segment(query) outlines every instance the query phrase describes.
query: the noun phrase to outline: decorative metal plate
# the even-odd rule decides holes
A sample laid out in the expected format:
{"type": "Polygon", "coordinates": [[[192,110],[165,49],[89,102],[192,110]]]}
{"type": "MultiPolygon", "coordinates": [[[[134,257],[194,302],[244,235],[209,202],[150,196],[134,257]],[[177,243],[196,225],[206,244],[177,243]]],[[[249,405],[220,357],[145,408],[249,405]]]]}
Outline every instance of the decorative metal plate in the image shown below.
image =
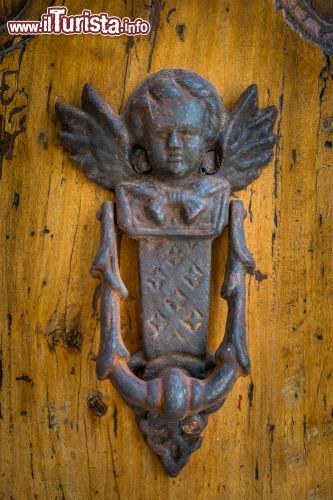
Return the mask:
{"type": "Polygon", "coordinates": [[[276,137],[272,131],[276,117],[276,108],[258,109],[257,87],[253,85],[247,89],[233,109],[227,111],[214,87],[205,79],[189,70],[162,70],[144,80],[132,94],[122,115],[116,115],[90,85],[84,86],[81,110],[58,101],[56,109],[63,128],[60,136],[72,159],[90,179],[116,192],[116,214],[113,202],[104,202],[98,215],[101,225],[100,247],[92,266],[92,274],[101,280],[101,335],[97,366],[98,379],[109,379],[136,414],[138,424],[148,444],[156,453],[170,475],[175,476],[186,463],[190,454],[200,446],[208,415],[220,408],[237,378],[249,374],[250,365],[245,338],[245,274],[254,270],[254,262],[245,244],[243,223],[245,214],[241,200],[229,200],[232,192],[242,189],[259,176],[260,169],[271,160],[276,137]],[[138,240],[141,295],[143,350],[131,356],[122,342],[120,323],[120,301],[126,298],[127,292],[119,273],[115,227],[116,221],[119,228],[129,236],[138,240]],[[224,339],[214,354],[207,347],[212,242],[228,225],[229,245],[224,283],[220,292],[229,305],[224,339]]]}

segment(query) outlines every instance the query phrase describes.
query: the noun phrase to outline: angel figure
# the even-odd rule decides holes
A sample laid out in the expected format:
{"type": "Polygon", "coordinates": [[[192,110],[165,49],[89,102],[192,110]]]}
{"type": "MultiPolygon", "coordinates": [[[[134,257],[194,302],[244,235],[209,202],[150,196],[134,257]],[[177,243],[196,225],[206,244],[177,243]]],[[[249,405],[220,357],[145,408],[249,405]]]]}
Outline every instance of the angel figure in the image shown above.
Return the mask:
{"type": "Polygon", "coordinates": [[[122,115],[115,114],[90,85],[83,88],[82,111],[59,101],[55,107],[63,128],[59,135],[73,161],[83,170],[89,179],[116,192],[116,209],[111,201],[104,202],[98,214],[101,224],[101,243],[92,267],[93,275],[101,279],[101,338],[96,370],[99,379],[109,378],[128,404],[136,412],[138,424],[148,444],[156,453],[170,475],[177,475],[192,452],[199,448],[202,440],[200,434],[207,424],[207,415],[220,408],[238,376],[248,374],[250,366],[245,337],[245,274],[254,270],[254,261],[245,243],[243,222],[245,213],[241,200],[230,200],[231,193],[244,188],[259,176],[261,168],[272,159],[276,135],[272,132],[276,116],[275,106],[259,110],[257,88],[254,84],[248,88],[233,109],[227,111],[213,85],[196,73],[181,69],[168,69],[149,76],[136,89],[129,99],[122,115]],[[120,328],[120,300],[126,298],[127,292],[119,274],[114,221],[126,234],[138,240],[143,348],[136,354],[130,355],[123,343],[120,328]],[[213,354],[207,347],[212,242],[227,226],[229,242],[225,276],[221,292],[229,306],[224,337],[217,351],[213,354]]]}

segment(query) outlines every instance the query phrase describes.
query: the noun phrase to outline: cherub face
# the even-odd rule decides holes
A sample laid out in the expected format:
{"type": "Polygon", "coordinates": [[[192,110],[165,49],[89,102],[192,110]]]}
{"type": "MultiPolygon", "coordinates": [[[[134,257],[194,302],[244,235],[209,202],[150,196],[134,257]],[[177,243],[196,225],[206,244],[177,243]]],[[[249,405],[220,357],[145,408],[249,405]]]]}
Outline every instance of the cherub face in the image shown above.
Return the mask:
{"type": "Polygon", "coordinates": [[[150,107],[150,116],[145,121],[145,145],[149,163],[151,167],[152,173],[160,177],[183,177],[199,170],[201,164],[206,150],[205,129],[207,125],[207,109],[199,100],[195,99],[180,100],[171,98],[163,100],[157,105],[150,107]]]}

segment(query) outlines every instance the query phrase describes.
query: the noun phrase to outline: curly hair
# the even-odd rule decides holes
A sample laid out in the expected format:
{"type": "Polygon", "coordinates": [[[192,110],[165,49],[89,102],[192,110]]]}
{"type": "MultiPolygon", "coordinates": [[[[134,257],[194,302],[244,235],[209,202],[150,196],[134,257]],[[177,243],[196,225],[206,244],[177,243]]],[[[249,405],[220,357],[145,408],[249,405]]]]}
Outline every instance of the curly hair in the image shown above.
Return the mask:
{"type": "Polygon", "coordinates": [[[217,139],[222,124],[225,118],[226,113],[220,96],[212,84],[202,77],[192,71],[180,69],[166,69],[158,72],[145,79],[135,90],[128,100],[124,111],[124,115],[128,128],[134,139],[140,145],[144,139],[144,129],[143,122],[150,114],[152,107],[162,101],[168,99],[172,99],[185,100],[190,98],[197,99],[206,106],[208,113],[208,124],[205,130],[205,138],[209,146],[214,143],[217,139]]]}

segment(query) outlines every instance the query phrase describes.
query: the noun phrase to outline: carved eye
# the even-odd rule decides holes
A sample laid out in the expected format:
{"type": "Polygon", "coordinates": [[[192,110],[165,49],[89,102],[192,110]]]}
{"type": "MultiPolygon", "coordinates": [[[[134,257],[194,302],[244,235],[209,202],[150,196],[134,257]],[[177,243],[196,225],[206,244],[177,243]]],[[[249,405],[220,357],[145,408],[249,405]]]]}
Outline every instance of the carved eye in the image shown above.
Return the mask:
{"type": "Polygon", "coordinates": [[[181,132],[182,136],[186,138],[191,138],[198,134],[198,131],[193,129],[183,129],[181,132]]]}
{"type": "Polygon", "coordinates": [[[164,130],[157,130],[156,133],[157,137],[161,139],[165,139],[164,140],[168,139],[168,138],[170,134],[168,131],[164,130]]]}

